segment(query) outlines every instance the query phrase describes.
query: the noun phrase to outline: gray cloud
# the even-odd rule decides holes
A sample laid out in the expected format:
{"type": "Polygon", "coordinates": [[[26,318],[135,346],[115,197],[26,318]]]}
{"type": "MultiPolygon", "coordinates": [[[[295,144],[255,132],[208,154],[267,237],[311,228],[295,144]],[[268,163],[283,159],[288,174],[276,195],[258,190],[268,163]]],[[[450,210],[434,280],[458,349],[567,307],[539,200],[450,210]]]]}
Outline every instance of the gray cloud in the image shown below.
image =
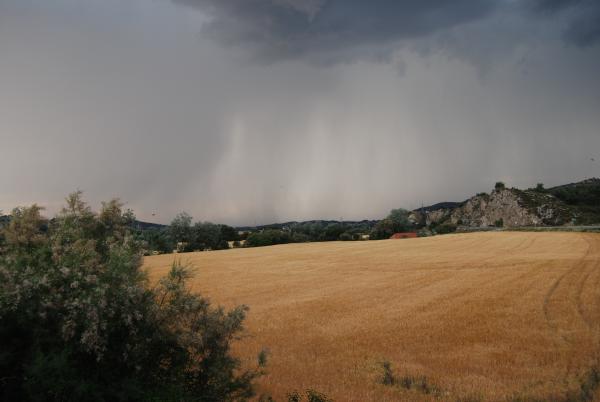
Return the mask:
{"type": "MultiPolygon", "coordinates": [[[[420,44],[421,48],[433,48],[441,40],[450,43],[445,37],[455,35],[456,28],[474,23],[491,21],[495,15],[513,14],[508,20],[526,18],[532,25],[543,19],[555,20],[554,29],[561,32],[562,38],[568,43],[583,47],[595,44],[600,38],[600,3],[596,0],[527,0],[520,2],[501,0],[458,0],[454,1],[434,0],[423,1],[415,0],[406,1],[384,0],[369,1],[353,0],[172,0],[176,3],[194,7],[205,13],[210,18],[202,27],[203,33],[222,44],[239,47],[250,53],[251,57],[263,61],[301,59],[315,63],[326,64],[364,59],[391,61],[394,51],[411,40],[424,39],[437,35],[434,41],[420,44]]],[[[513,42],[501,46],[516,47],[524,36],[508,35],[513,42]]]]}
{"type": "Polygon", "coordinates": [[[410,0],[406,1],[388,0],[365,1],[361,0],[226,0],[173,0],[178,3],[196,7],[210,16],[210,21],[204,25],[204,32],[226,45],[251,46],[259,57],[267,60],[305,57],[309,59],[328,62],[369,57],[379,57],[386,54],[375,49],[388,48],[399,41],[420,37],[479,19],[491,13],[496,2],[492,0],[410,0]]]}
{"type": "Polygon", "coordinates": [[[600,3],[596,0],[530,0],[529,4],[531,11],[547,18],[563,18],[566,22],[566,27],[563,31],[563,36],[566,41],[582,47],[593,45],[600,40],[600,3]]]}
{"type": "MultiPolygon", "coordinates": [[[[6,212],[16,205],[40,202],[55,213],[65,193],[81,187],[92,204],[119,195],[142,219],[166,222],[184,209],[198,219],[235,224],[265,223],[295,219],[344,218],[348,219],[381,218],[389,209],[445,201],[458,201],[475,192],[488,191],[497,179],[522,188],[541,181],[550,186],[600,174],[599,156],[600,98],[600,46],[565,46],[562,35],[572,18],[580,15],[581,5],[559,7],[544,11],[507,0],[466,17],[460,6],[455,11],[461,18],[450,18],[449,6],[428,8],[412,2],[420,18],[399,28],[389,18],[367,8],[372,2],[355,3],[354,15],[371,16],[382,24],[353,19],[356,31],[343,19],[341,25],[332,24],[342,7],[326,19],[328,3],[321,1],[274,0],[270,3],[247,0],[248,4],[263,4],[264,18],[273,7],[304,21],[331,21],[314,32],[340,41],[318,42],[315,35],[301,39],[306,22],[291,30],[280,21],[271,30],[256,24],[257,12],[246,18],[242,2],[223,0],[198,7],[179,7],[168,1],[137,0],[0,0],[0,209],[6,212]],[[225,19],[236,20],[229,39],[236,45],[232,50],[198,29],[205,23],[222,40],[229,34],[212,25],[225,19]],[[243,52],[271,58],[279,63],[251,63],[243,52]],[[294,52],[276,47],[278,37],[296,45],[294,52]],[[255,33],[251,42],[239,36],[244,30],[255,33]]],[[[397,5],[378,3],[389,14],[397,5]]]]}

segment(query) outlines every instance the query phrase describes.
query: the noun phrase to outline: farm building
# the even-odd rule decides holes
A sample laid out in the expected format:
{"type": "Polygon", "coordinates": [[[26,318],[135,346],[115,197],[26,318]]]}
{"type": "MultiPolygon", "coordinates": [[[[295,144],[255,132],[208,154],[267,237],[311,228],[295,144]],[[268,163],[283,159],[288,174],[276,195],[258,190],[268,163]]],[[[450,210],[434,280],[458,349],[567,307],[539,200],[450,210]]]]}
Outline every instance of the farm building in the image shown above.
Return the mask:
{"type": "Polygon", "coordinates": [[[399,232],[401,233],[396,233],[391,236],[390,239],[401,239],[412,238],[416,238],[418,237],[416,232],[399,232]]]}

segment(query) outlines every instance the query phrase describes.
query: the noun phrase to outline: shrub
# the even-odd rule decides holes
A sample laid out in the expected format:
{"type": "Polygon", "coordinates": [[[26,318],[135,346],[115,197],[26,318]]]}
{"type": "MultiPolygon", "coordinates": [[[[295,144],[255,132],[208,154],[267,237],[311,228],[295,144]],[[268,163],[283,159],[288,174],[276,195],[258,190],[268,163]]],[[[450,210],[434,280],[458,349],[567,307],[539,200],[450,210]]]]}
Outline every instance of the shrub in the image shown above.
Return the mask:
{"type": "MultiPolygon", "coordinates": [[[[325,395],[312,389],[308,389],[305,394],[307,402],[334,402],[325,395]]],[[[287,395],[287,402],[300,402],[304,401],[303,395],[296,391],[295,391],[287,395]]]]}
{"type": "Polygon", "coordinates": [[[382,372],[381,384],[388,386],[397,386],[409,390],[415,390],[424,394],[432,394],[436,396],[441,395],[441,390],[436,386],[430,383],[426,376],[419,376],[417,377],[408,375],[400,377],[395,376],[392,370],[390,362],[386,361],[382,363],[383,374],[382,372]]]}
{"type": "Polygon", "coordinates": [[[287,395],[288,402],[301,402],[303,398],[302,397],[297,391],[295,391],[287,395]]]}
{"type": "Polygon", "coordinates": [[[503,219],[504,218],[499,218],[501,219],[496,220],[494,224],[497,227],[502,227],[504,226],[503,219]]]}
{"type": "Polygon", "coordinates": [[[208,300],[191,293],[185,285],[191,273],[175,262],[168,275],[152,288],[141,268],[141,249],[129,231],[130,213],[123,213],[119,201],[105,202],[97,215],[82,201],[80,192],[67,198],[67,205],[52,223],[43,218],[39,206],[14,210],[9,225],[3,231],[6,243],[0,254],[0,342],[3,346],[0,357],[0,400],[121,401],[157,400],[166,401],[200,401],[245,400],[253,395],[252,381],[260,373],[256,370],[240,371],[240,363],[230,355],[230,344],[240,333],[247,309],[243,305],[227,312],[211,306],[208,300]]]}
{"type": "Polygon", "coordinates": [[[430,229],[426,228],[423,228],[417,232],[417,236],[420,237],[428,237],[433,235],[433,233],[430,229]]]}
{"type": "Polygon", "coordinates": [[[391,367],[391,363],[387,361],[386,361],[382,363],[383,373],[381,380],[382,385],[393,385],[397,382],[393,374],[391,367]]]}
{"type": "Polygon", "coordinates": [[[494,187],[496,191],[501,191],[505,189],[505,184],[503,182],[499,181],[497,183],[496,181],[495,187],[494,187]]]}
{"type": "Polygon", "coordinates": [[[332,400],[330,399],[325,395],[321,393],[311,389],[310,389],[306,391],[307,398],[307,402],[332,402],[332,400]]]}
{"type": "Polygon", "coordinates": [[[452,233],[456,232],[458,226],[449,222],[447,222],[439,225],[435,227],[435,232],[438,234],[445,234],[452,233]]]}

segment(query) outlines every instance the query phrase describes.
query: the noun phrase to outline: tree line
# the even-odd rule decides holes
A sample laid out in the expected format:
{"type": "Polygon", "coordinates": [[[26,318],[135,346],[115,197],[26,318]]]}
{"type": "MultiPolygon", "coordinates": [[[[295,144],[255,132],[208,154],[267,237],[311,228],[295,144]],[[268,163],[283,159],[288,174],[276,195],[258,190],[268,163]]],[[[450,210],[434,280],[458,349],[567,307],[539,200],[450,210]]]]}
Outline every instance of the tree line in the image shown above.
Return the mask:
{"type": "Polygon", "coordinates": [[[227,225],[208,222],[193,222],[193,217],[184,212],[177,215],[169,225],[163,227],[135,228],[134,232],[136,239],[142,242],[147,253],[156,252],[160,253],[185,252],[227,249],[231,246],[238,247],[257,247],[281,244],[310,242],[375,240],[388,238],[395,233],[416,230],[420,227],[409,221],[409,211],[402,209],[393,209],[387,217],[379,221],[340,222],[336,221],[323,221],[291,222],[284,224],[267,225],[262,227],[237,229],[227,225]]]}
{"type": "Polygon", "coordinates": [[[198,222],[194,223],[192,218],[189,214],[182,212],[175,217],[170,225],[162,227],[153,227],[146,229],[136,227],[134,232],[137,240],[141,241],[147,252],[170,253],[174,251],[183,252],[229,249],[229,241],[236,242],[242,240],[243,236],[239,235],[237,230],[230,226],[222,224],[216,224],[209,222],[198,222]]]}

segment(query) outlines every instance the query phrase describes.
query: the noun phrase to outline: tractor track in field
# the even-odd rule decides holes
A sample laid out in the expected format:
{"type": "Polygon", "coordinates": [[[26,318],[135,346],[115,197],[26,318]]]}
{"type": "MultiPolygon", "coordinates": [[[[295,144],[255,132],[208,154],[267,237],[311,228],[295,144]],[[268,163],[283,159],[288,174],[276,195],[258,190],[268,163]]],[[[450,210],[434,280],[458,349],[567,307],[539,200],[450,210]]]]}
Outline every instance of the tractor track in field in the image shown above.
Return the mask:
{"type": "MultiPolygon", "coordinates": [[[[593,245],[585,236],[583,237],[587,244],[587,249],[582,258],[579,259],[572,267],[557,278],[544,297],[543,310],[546,321],[551,329],[556,333],[559,333],[559,328],[552,316],[550,309],[550,305],[555,294],[559,288],[571,275],[575,274],[582,269],[582,265],[585,266],[586,262],[591,254],[593,245]]],[[[586,319],[583,310],[583,305],[580,294],[585,284],[585,282],[591,273],[591,271],[589,271],[578,286],[575,306],[581,319],[590,330],[592,326],[591,322],[586,319]]],[[[570,342],[562,333],[561,336],[565,342],[570,342]]]]}
{"type": "Polygon", "coordinates": [[[588,271],[579,283],[577,290],[577,309],[587,327],[592,331],[598,326],[595,324],[593,319],[587,315],[584,307],[583,296],[585,286],[591,275],[596,274],[597,275],[600,268],[600,258],[593,258],[597,253],[597,245],[591,241],[588,237],[584,235],[584,239],[588,244],[589,248],[589,252],[586,256],[591,256],[592,260],[584,262],[588,267],[588,271]]]}

